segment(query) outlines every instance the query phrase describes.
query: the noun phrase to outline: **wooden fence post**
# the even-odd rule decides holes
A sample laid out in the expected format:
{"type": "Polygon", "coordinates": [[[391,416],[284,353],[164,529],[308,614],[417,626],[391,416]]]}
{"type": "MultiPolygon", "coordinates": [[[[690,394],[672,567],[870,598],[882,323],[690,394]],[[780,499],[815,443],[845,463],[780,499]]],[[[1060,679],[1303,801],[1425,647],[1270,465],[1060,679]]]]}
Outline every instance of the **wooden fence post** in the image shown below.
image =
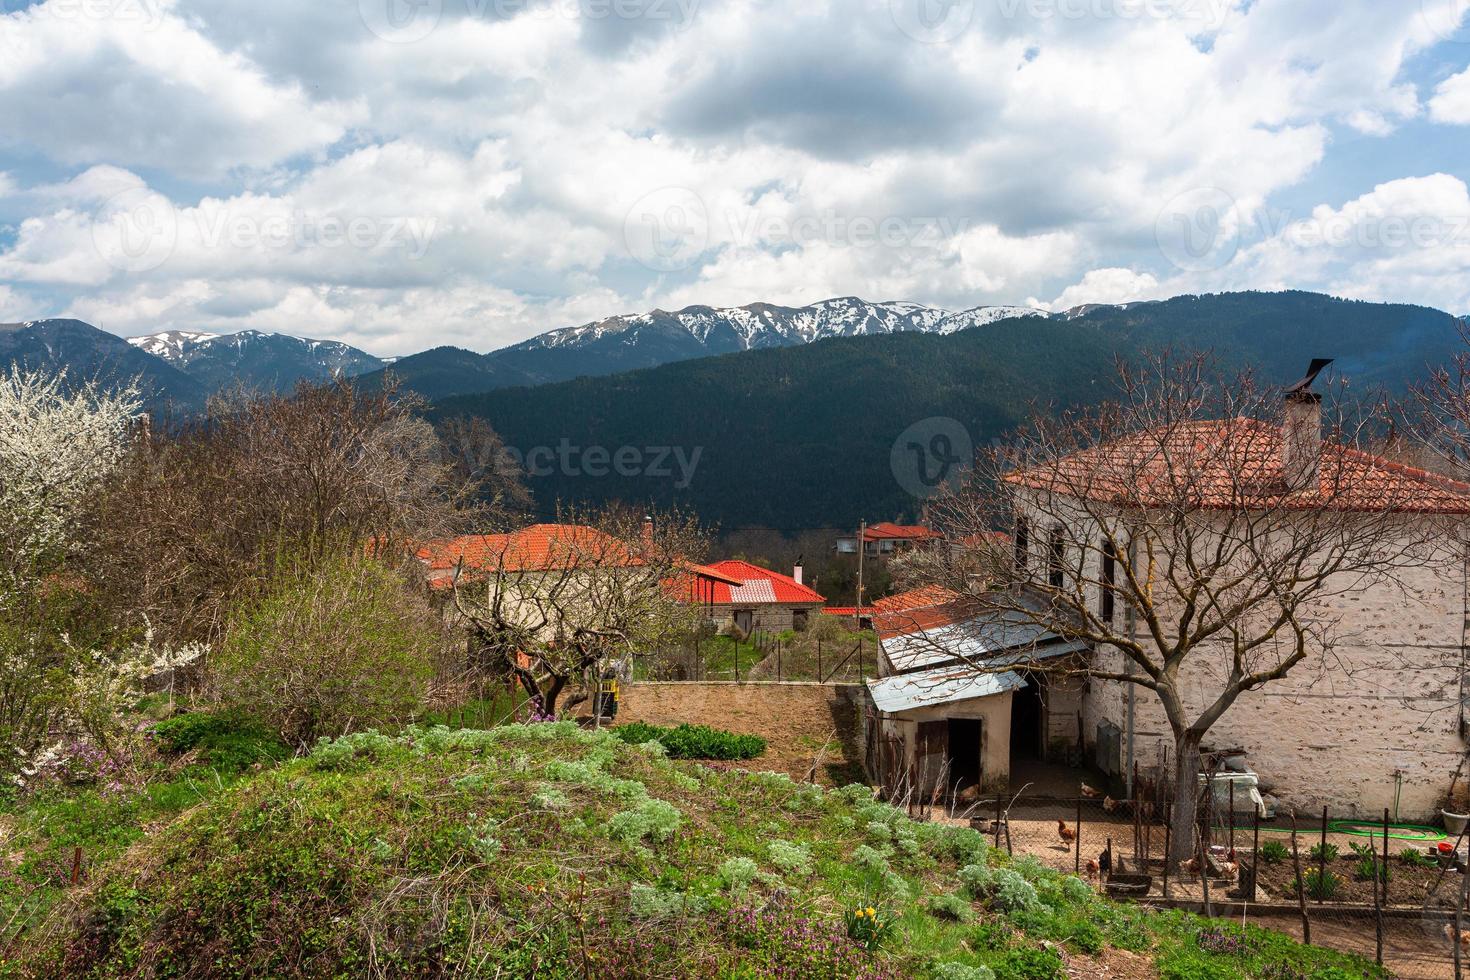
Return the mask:
{"type": "MultiPolygon", "coordinates": [[[[1470,895],[1470,874],[1462,874],[1462,884],[1455,911],[1453,933],[1453,949],[1455,980],[1463,980],[1462,963],[1461,940],[1463,933],[1463,914],[1467,900],[1470,895]]],[[[1452,857],[1452,861],[1458,860],[1458,849],[1452,857]]]]}
{"type": "Polygon", "coordinates": [[[1253,832],[1251,878],[1251,885],[1248,900],[1254,902],[1258,897],[1258,883],[1260,860],[1259,848],[1260,840],[1260,813],[1258,807],[1253,807],[1253,832]]]}
{"type": "Polygon", "coordinates": [[[1169,898],[1169,886],[1172,822],[1172,801],[1167,801],[1164,807],[1164,851],[1162,893],[1164,898],[1169,898]]]}
{"type": "Polygon", "coordinates": [[[1294,808],[1291,813],[1292,819],[1292,852],[1294,868],[1296,876],[1296,887],[1299,910],[1302,922],[1303,934],[1303,940],[1306,945],[1311,945],[1310,925],[1305,898],[1303,878],[1298,843],[1296,814],[1294,808]]]}
{"type": "Polygon", "coordinates": [[[1076,806],[1076,832],[1074,854],[1074,873],[1080,873],[1080,858],[1082,835],[1082,801],[1079,796],[1076,806]]]}
{"type": "Polygon", "coordinates": [[[1326,889],[1326,875],[1328,808],[1324,804],[1322,816],[1318,862],[1319,870],[1319,892],[1316,900],[1318,905],[1324,904],[1326,889]]]}

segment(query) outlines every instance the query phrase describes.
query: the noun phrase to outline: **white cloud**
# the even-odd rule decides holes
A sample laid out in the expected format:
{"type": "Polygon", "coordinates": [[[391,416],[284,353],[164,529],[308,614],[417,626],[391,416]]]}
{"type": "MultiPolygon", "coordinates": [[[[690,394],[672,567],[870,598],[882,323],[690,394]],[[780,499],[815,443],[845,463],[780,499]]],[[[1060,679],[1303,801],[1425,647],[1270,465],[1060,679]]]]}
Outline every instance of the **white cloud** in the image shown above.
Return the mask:
{"type": "Polygon", "coordinates": [[[1032,300],[1027,304],[1056,311],[1062,311],[1086,304],[1116,304],[1163,298],[1168,294],[1152,274],[1136,272],[1125,268],[1102,268],[1088,271],[1079,282],[1062,291],[1058,297],[1049,303],[1042,303],[1032,300]]]}
{"type": "Polygon", "coordinates": [[[1429,101],[1430,116],[1437,122],[1452,124],[1470,124],[1470,69],[1446,79],[1437,86],[1434,96],[1429,101]]]}
{"type": "MultiPolygon", "coordinates": [[[[0,93],[9,114],[0,139],[0,278],[24,287],[28,301],[137,332],[174,326],[222,331],[250,327],[338,337],[392,354],[452,341],[483,351],[546,329],[622,311],[689,303],[802,302],[843,294],[961,306],[1052,296],[1057,307],[1260,284],[1459,298],[1463,271],[1452,248],[1317,248],[1287,241],[1272,199],[1311,180],[1341,131],[1392,141],[1405,121],[1470,122],[1469,70],[1440,84],[1424,107],[1404,66],[1441,36],[1414,4],[1340,0],[1331,16],[1286,0],[977,5],[973,24],[945,44],[920,44],[898,27],[890,0],[819,0],[794,8],[764,0],[703,0],[688,18],[654,17],[677,6],[661,0],[632,18],[573,17],[577,4],[444,4],[438,26],[413,44],[384,40],[367,27],[357,4],[259,0],[246,18],[224,0],[52,0],[0,17],[0,93]],[[1172,201],[1224,194],[1233,247],[1185,270],[1156,238],[1172,201]]],[[[1454,207],[1452,177],[1381,188],[1333,209],[1324,221],[1361,225],[1365,208],[1454,207]]]]}

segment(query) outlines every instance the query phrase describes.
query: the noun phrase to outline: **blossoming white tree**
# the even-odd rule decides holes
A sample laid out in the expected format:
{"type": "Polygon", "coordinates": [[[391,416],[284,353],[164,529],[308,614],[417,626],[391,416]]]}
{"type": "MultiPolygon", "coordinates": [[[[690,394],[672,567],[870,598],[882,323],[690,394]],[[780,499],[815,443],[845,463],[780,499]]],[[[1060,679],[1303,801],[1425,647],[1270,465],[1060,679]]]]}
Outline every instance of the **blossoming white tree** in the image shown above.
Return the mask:
{"type": "Polygon", "coordinates": [[[126,452],[127,434],[142,405],[136,384],[110,390],[93,383],[70,383],[65,375],[26,370],[13,366],[8,374],[0,375],[0,605],[22,583],[42,571],[65,551],[82,504],[126,452]]]}

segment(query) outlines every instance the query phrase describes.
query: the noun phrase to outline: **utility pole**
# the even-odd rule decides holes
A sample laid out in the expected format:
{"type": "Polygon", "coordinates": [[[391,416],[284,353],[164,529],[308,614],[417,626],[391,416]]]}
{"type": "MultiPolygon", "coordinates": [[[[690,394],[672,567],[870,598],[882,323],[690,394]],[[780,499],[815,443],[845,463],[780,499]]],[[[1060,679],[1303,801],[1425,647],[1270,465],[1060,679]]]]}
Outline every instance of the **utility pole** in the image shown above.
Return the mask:
{"type": "Polygon", "coordinates": [[[858,538],[858,571],[856,592],[855,619],[855,626],[860,632],[861,628],[861,614],[863,606],[863,579],[865,544],[865,533],[866,523],[864,519],[860,524],[860,532],[858,538]]]}

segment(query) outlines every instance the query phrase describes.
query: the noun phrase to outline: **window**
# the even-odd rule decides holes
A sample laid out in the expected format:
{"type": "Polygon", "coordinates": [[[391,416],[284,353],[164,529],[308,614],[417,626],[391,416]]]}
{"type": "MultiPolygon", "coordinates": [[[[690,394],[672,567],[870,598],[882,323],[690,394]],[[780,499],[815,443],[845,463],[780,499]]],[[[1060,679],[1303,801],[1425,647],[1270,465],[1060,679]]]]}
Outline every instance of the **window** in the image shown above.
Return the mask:
{"type": "Polygon", "coordinates": [[[792,627],[795,632],[803,632],[807,630],[808,626],[809,609],[797,609],[792,611],[792,627]]]}
{"type": "Polygon", "coordinates": [[[1017,572],[1023,575],[1027,572],[1029,552],[1028,527],[1026,520],[1018,517],[1015,524],[1014,535],[1014,563],[1017,572]]]}
{"type": "Polygon", "coordinates": [[[1048,579],[1051,586],[1058,589],[1063,588],[1065,581],[1065,555],[1066,549],[1063,529],[1059,526],[1053,529],[1050,536],[1049,549],[1049,568],[1048,579]]]}
{"type": "Polygon", "coordinates": [[[1110,625],[1114,622],[1115,608],[1116,574],[1116,561],[1114,549],[1111,544],[1105,544],[1102,562],[1102,584],[1100,602],[1100,618],[1103,623],[1110,625]]]}

